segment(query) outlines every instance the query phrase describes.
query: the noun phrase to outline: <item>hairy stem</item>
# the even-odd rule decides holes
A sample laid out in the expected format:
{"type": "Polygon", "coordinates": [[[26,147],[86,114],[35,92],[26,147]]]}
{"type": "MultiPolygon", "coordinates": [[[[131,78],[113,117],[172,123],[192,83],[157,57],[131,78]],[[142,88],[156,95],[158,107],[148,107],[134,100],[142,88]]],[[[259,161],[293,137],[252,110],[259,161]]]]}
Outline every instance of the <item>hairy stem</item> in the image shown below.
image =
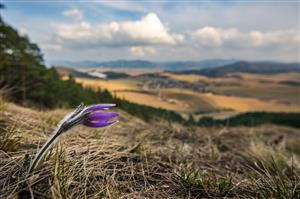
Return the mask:
{"type": "Polygon", "coordinates": [[[54,133],[42,147],[39,151],[35,156],[30,165],[28,172],[29,173],[33,172],[33,170],[37,167],[39,163],[45,155],[47,151],[51,148],[52,145],[56,140],[62,132],[61,128],[58,128],[54,133]]]}

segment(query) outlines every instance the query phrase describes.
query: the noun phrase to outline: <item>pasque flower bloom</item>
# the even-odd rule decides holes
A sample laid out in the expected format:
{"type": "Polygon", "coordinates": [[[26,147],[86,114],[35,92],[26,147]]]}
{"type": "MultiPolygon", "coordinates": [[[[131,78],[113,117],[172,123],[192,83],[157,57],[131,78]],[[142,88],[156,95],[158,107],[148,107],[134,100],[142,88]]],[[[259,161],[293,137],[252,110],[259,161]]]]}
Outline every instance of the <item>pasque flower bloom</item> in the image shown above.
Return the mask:
{"type": "Polygon", "coordinates": [[[112,124],[118,121],[113,121],[112,119],[118,116],[119,116],[119,114],[114,112],[110,112],[104,111],[111,107],[115,106],[115,104],[100,104],[96,105],[93,105],[86,108],[87,109],[83,111],[87,114],[88,112],[87,117],[83,123],[86,126],[95,128],[104,127],[112,124]]]}
{"type": "Polygon", "coordinates": [[[53,134],[43,146],[37,153],[34,158],[31,162],[29,169],[30,174],[38,165],[46,153],[51,147],[54,142],[58,139],[58,137],[73,127],[79,124],[82,124],[88,127],[97,128],[105,127],[113,124],[119,121],[111,119],[116,118],[120,114],[113,112],[107,112],[108,109],[115,106],[115,104],[99,104],[91,105],[86,107],[82,104],[77,107],[77,109],[72,112],[63,118],[63,119],[58,125],[53,134]]]}

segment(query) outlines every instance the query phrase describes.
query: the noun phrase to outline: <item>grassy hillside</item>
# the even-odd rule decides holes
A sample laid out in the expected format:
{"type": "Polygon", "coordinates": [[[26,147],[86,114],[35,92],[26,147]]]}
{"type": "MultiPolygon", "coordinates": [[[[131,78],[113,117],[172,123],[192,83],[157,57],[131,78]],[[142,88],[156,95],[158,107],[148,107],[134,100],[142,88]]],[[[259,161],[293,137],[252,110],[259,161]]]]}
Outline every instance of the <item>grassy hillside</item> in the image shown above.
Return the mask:
{"type": "Polygon", "coordinates": [[[299,146],[300,136],[298,131],[291,128],[267,125],[257,127],[215,128],[186,128],[182,126],[163,122],[146,123],[121,111],[120,123],[105,129],[91,129],[81,126],[76,127],[59,141],[46,157],[42,167],[38,168],[34,174],[26,175],[26,171],[31,157],[46,140],[57,123],[69,110],[59,109],[45,112],[35,111],[1,101],[0,108],[0,160],[0,198],[26,198],[34,196],[36,198],[181,198],[218,198],[222,197],[231,198],[300,198],[299,160],[300,150],[299,146]]]}

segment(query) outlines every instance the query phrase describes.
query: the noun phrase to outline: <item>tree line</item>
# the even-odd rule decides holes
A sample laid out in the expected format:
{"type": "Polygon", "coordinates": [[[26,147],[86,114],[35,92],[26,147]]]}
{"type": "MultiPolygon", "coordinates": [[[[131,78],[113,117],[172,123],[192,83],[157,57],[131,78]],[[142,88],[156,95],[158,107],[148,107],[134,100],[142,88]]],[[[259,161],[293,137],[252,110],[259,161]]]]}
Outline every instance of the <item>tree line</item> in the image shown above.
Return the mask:
{"type": "Polygon", "coordinates": [[[204,127],[219,126],[219,127],[226,126],[256,126],[267,123],[294,127],[296,128],[300,128],[300,113],[285,113],[259,112],[246,112],[248,113],[243,113],[224,119],[216,119],[209,117],[203,117],[196,122],[191,123],[188,125],[206,126],[204,127]]]}

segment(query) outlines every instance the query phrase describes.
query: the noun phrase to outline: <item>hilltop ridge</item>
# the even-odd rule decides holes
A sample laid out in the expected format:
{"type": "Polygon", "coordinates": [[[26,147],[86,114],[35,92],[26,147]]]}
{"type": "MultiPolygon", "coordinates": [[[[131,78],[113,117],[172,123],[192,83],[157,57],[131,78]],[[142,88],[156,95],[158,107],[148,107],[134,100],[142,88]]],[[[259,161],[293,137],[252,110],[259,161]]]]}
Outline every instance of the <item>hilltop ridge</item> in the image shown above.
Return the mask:
{"type": "Polygon", "coordinates": [[[187,70],[179,72],[179,73],[188,74],[198,74],[207,76],[212,77],[217,77],[226,75],[226,74],[242,72],[248,73],[261,74],[274,74],[290,72],[300,72],[300,63],[291,63],[269,62],[252,62],[240,61],[234,63],[222,66],[211,68],[205,68],[201,70],[187,70]]]}
{"type": "Polygon", "coordinates": [[[236,62],[232,59],[208,59],[210,60],[192,61],[170,61],[160,62],[156,61],[138,60],[125,60],[103,61],[104,62],[96,61],[54,61],[50,62],[51,65],[58,66],[64,66],[76,68],[112,68],[110,69],[119,68],[138,68],[142,69],[153,68],[159,68],[163,70],[173,70],[178,71],[176,70],[193,69],[200,69],[208,67],[216,67],[236,62]]]}
{"type": "Polygon", "coordinates": [[[61,66],[73,68],[78,68],[87,69],[91,68],[98,69],[104,68],[113,70],[118,69],[158,69],[168,71],[174,71],[178,73],[189,74],[199,74],[212,77],[217,76],[221,76],[229,73],[236,72],[243,72],[261,74],[273,74],[287,72],[299,72],[300,68],[300,63],[295,62],[291,63],[280,62],[272,61],[247,61],[231,59],[208,59],[210,60],[192,61],[171,61],[159,62],[143,60],[120,60],[100,62],[94,61],[55,61],[51,62],[52,65],[57,66],[61,66]]]}

